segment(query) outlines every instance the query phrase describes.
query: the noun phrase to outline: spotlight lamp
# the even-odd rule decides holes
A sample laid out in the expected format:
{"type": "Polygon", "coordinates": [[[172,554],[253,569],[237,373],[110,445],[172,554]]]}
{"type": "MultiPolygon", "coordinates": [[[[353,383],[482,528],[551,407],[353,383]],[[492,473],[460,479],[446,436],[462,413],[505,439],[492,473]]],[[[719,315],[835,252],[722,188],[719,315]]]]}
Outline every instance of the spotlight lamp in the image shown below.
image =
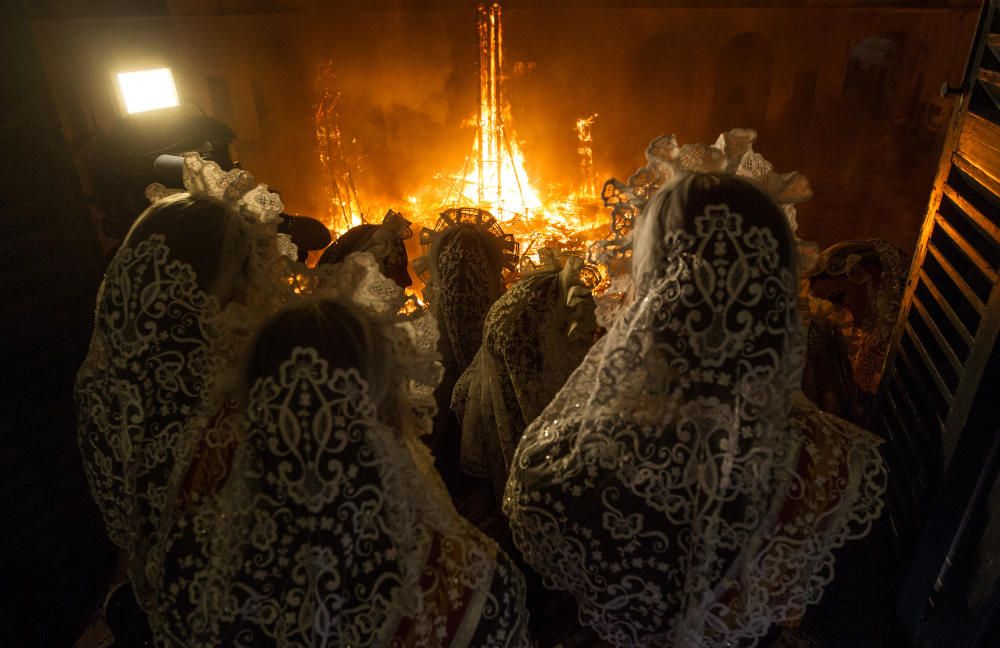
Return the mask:
{"type": "Polygon", "coordinates": [[[121,72],[116,75],[120,92],[126,112],[132,114],[179,106],[179,100],[172,73],[169,67],[125,72],[121,72]]]}

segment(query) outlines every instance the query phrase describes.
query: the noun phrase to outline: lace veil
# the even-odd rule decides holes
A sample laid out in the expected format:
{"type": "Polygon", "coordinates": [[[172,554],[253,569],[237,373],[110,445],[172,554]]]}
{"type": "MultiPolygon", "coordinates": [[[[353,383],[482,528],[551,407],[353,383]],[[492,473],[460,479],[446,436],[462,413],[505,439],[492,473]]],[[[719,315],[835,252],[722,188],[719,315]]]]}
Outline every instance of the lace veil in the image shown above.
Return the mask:
{"type": "Polygon", "coordinates": [[[853,342],[850,348],[849,359],[853,369],[854,378],[861,390],[872,396],[876,393],[894,325],[899,311],[910,260],[905,253],[883,239],[843,241],[822,251],[811,278],[842,278],[861,289],[865,295],[864,303],[858,309],[857,316],[850,319],[850,326],[841,326],[843,334],[853,342]]]}
{"type": "Polygon", "coordinates": [[[286,310],[264,327],[254,354],[265,348],[283,360],[275,369],[262,371],[249,390],[249,430],[236,455],[234,475],[214,501],[177,521],[160,550],[164,584],[150,621],[163,644],[181,646],[528,646],[523,577],[498,548],[456,514],[432,466],[429,452],[417,436],[429,427],[433,413],[432,391],[441,374],[434,347],[437,335],[432,316],[395,317],[404,300],[403,290],[380,274],[374,257],[358,253],[306,283],[318,311],[326,314],[311,328],[285,328],[286,310]],[[385,354],[375,369],[354,355],[359,347],[363,356],[385,354]],[[325,329],[338,337],[332,343],[322,342],[325,329]],[[415,366],[430,367],[430,372],[412,373],[415,366]],[[316,339],[318,347],[300,345],[316,339]]]}
{"type": "Polygon", "coordinates": [[[107,270],[97,298],[94,332],[86,359],[78,373],[75,390],[78,412],[78,440],[90,489],[102,513],[111,540],[129,554],[132,583],[141,600],[148,595],[143,571],[149,549],[156,543],[164,521],[186,499],[197,496],[199,490],[212,491],[224,477],[229,465],[224,456],[240,434],[229,400],[236,382],[235,366],[258,321],[279,306],[291,290],[285,280],[287,264],[275,232],[281,201],[243,171],[223,173],[218,166],[191,155],[185,162],[186,193],[150,190],[157,202],[138,218],[107,270]]]}
{"type": "Polygon", "coordinates": [[[427,252],[425,256],[414,260],[414,268],[426,278],[425,297],[438,323],[442,336],[440,346],[446,377],[452,384],[471,363],[481,344],[484,321],[491,306],[505,292],[505,275],[515,272],[517,259],[517,245],[512,236],[505,234],[492,216],[484,210],[454,209],[443,213],[434,230],[426,228],[420,232],[420,240],[427,252]]]}
{"type": "Polygon", "coordinates": [[[594,339],[593,300],[581,277],[582,261],[572,256],[561,269],[554,256],[547,265],[517,281],[490,309],[485,321],[482,346],[455,386],[452,405],[462,423],[461,466],[467,473],[492,480],[498,500],[503,491],[511,459],[524,428],[542,411],[583,358],[594,339]]]}
{"type": "MultiPolygon", "coordinates": [[[[602,198],[605,206],[611,210],[611,239],[597,243],[591,251],[592,259],[609,267],[610,280],[597,295],[598,323],[606,327],[617,315],[622,303],[629,301],[634,293],[634,278],[629,269],[633,247],[634,229],[644,208],[664,188],[672,185],[690,173],[729,173],[750,181],[767,194],[783,210],[793,234],[797,229],[797,213],[795,205],[812,199],[812,191],[808,179],[799,172],[777,173],[772,164],[759,152],[753,149],[758,136],[754,129],[737,128],[721,133],[713,144],[696,143],[681,145],[675,135],[664,135],[651,140],[645,152],[646,162],[624,182],[613,178],[606,181],[602,189],[602,198]]],[[[798,241],[801,253],[809,254],[815,246],[805,241],[798,241]]]]}
{"type": "Polygon", "coordinates": [[[581,620],[616,646],[754,646],[774,623],[796,622],[833,577],[833,549],[866,534],[882,509],[886,475],[875,436],[819,411],[799,394],[804,346],[797,304],[796,250],[786,217],[758,188],[730,174],[685,175],[652,197],[639,221],[634,254],[635,296],[542,414],[527,428],[514,457],[504,501],[516,545],[549,587],[572,592],[578,601],[581,620]]]}
{"type": "Polygon", "coordinates": [[[434,432],[428,443],[438,457],[444,479],[451,489],[458,488],[453,482],[464,477],[458,471],[459,433],[456,420],[449,408],[455,383],[472,361],[482,342],[484,323],[488,311],[506,289],[505,275],[515,272],[517,259],[517,245],[512,236],[505,234],[491,214],[483,209],[457,208],[442,213],[434,229],[424,228],[419,235],[426,254],[414,260],[414,268],[425,281],[423,295],[437,321],[441,335],[439,343],[444,373],[437,395],[439,409],[434,432]]]}

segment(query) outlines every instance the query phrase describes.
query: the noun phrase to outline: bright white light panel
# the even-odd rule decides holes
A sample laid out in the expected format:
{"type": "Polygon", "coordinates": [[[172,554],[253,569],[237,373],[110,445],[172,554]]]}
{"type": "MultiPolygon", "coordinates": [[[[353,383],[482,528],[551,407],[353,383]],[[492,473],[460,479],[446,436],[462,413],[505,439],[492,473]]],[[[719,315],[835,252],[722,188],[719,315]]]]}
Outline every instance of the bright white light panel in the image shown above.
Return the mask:
{"type": "Polygon", "coordinates": [[[179,105],[179,101],[171,70],[167,68],[161,68],[139,71],[118,73],[117,76],[127,112],[131,114],[171,107],[179,105]]]}

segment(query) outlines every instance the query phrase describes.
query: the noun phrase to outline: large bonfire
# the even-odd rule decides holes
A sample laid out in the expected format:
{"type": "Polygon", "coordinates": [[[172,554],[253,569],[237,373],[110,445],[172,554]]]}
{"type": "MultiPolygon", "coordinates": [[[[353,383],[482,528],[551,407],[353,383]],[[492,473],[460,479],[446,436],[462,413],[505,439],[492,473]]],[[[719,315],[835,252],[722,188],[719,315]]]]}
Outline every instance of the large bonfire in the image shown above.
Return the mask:
{"type": "MultiPolygon", "coordinates": [[[[599,208],[593,162],[591,126],[596,115],[579,119],[576,124],[579,141],[581,180],[579,190],[560,196],[543,195],[527,173],[523,154],[511,126],[511,109],[504,92],[504,77],[502,10],[499,2],[480,4],[478,11],[479,58],[479,106],[470,122],[475,124],[475,137],[462,169],[443,172],[428,180],[427,187],[409,198],[403,213],[418,227],[435,228],[442,212],[459,209],[487,212],[504,232],[512,235],[518,244],[519,266],[539,263],[539,253],[546,249],[585,255],[590,242],[607,235],[607,218],[599,208]]],[[[363,215],[342,140],[337,107],[340,98],[331,64],[325,63],[317,78],[316,131],[321,162],[327,178],[328,227],[336,234],[373,218],[375,214],[363,215]]]]}

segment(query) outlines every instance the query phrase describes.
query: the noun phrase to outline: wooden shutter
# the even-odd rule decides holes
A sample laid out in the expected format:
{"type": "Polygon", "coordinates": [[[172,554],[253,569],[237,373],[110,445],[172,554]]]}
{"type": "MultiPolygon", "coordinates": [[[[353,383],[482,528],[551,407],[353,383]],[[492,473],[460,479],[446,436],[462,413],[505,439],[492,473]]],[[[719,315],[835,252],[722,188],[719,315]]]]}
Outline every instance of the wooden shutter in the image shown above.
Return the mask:
{"type": "Polygon", "coordinates": [[[985,8],[979,37],[973,51],[968,87],[958,102],[915,255],[882,382],[874,425],[890,442],[887,451],[897,477],[893,493],[898,524],[902,533],[918,530],[927,511],[927,495],[938,487],[956,448],[1000,327],[1000,293],[997,289],[1000,267],[1000,17],[993,1],[985,8]]]}
{"type": "Polygon", "coordinates": [[[998,618],[997,578],[1000,573],[1000,546],[991,549],[988,542],[1000,525],[998,473],[1000,462],[1000,302],[1000,24],[997,0],[985,2],[966,77],[960,92],[913,263],[880,390],[873,426],[887,441],[886,454],[891,468],[890,489],[892,515],[906,561],[897,616],[909,645],[986,646],[998,618]]]}

